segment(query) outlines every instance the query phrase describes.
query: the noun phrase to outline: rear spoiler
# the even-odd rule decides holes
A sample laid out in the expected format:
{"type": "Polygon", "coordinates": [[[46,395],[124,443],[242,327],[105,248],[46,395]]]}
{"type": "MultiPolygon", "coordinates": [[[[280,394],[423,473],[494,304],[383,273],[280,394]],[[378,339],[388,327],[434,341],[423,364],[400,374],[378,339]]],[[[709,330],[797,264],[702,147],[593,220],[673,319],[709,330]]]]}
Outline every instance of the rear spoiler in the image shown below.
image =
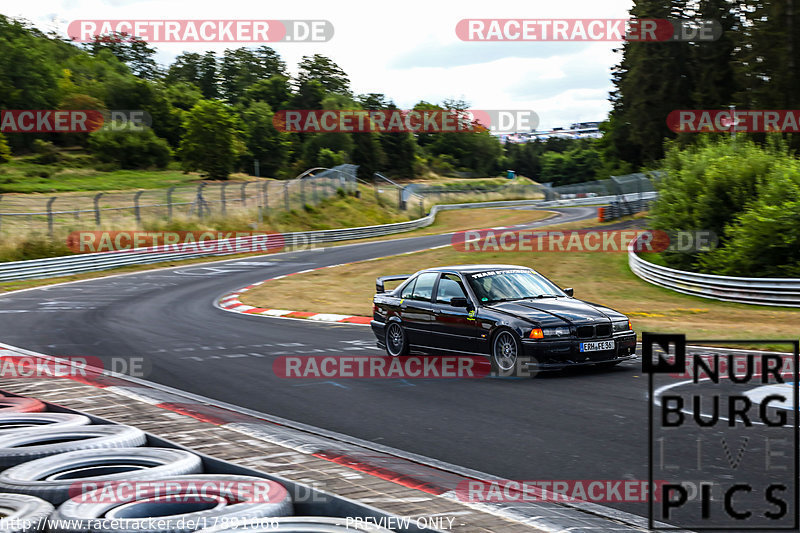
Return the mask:
{"type": "Polygon", "coordinates": [[[412,275],[397,275],[393,276],[388,276],[378,277],[376,280],[376,293],[385,293],[384,283],[388,281],[400,281],[408,279],[412,275]]]}

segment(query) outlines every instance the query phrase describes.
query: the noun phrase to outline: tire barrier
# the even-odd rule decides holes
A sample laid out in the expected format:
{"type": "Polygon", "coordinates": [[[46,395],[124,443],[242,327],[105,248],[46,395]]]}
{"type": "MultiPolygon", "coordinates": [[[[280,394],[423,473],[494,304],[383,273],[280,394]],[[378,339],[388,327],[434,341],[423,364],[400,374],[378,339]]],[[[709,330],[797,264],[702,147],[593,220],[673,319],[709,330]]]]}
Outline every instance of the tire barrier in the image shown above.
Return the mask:
{"type": "Polygon", "coordinates": [[[52,516],[50,533],[113,533],[126,532],[149,533],[188,533],[213,524],[222,524],[255,519],[289,516],[293,514],[292,500],[286,488],[276,482],[252,476],[205,474],[172,477],[162,482],[148,483],[122,491],[111,486],[83,493],[64,502],[52,516]],[[154,530],[151,520],[160,516],[158,527],[154,530]],[[108,494],[116,494],[109,499],[108,494]]]}
{"type": "Polygon", "coordinates": [[[71,428],[45,428],[26,431],[15,431],[8,434],[0,435],[0,467],[5,468],[40,458],[71,451],[110,448],[128,448],[142,446],[146,443],[146,436],[144,432],[134,427],[122,425],[100,425],[71,428]]]}
{"type": "Polygon", "coordinates": [[[51,413],[42,412],[38,413],[10,413],[0,414],[0,436],[19,431],[27,431],[33,429],[61,429],[85,426],[90,424],[90,419],[83,415],[68,413],[51,413]]]}
{"type": "Polygon", "coordinates": [[[45,405],[38,400],[30,398],[8,397],[0,397],[0,414],[11,413],[24,413],[41,412],[45,410],[45,405]]]}
{"type": "Polygon", "coordinates": [[[58,505],[70,498],[70,489],[80,482],[132,481],[165,479],[185,474],[199,474],[203,468],[200,457],[192,453],[178,449],[142,447],[71,451],[34,460],[14,466],[0,473],[0,490],[36,496],[58,505]]]}
{"type": "Polygon", "coordinates": [[[234,525],[225,525],[201,530],[197,533],[266,533],[271,532],[294,533],[345,533],[349,532],[380,533],[391,533],[391,531],[366,521],[360,520],[356,521],[340,518],[307,516],[301,517],[292,517],[244,521],[234,525]]]}
{"type": "Polygon", "coordinates": [[[0,519],[0,533],[29,533],[41,531],[45,531],[44,527],[46,519],[50,516],[54,508],[50,503],[34,496],[6,493],[0,493],[0,507],[3,511],[3,515],[0,519]]]}
{"type": "Polygon", "coordinates": [[[295,516],[291,494],[282,483],[256,476],[203,473],[203,459],[192,452],[173,448],[147,447],[147,435],[137,428],[116,424],[92,425],[90,418],[81,414],[40,412],[48,407],[38,400],[0,395],[0,470],[0,511],[0,533],[192,533],[200,530],[204,533],[255,533],[270,531],[304,533],[392,533],[364,518],[338,518],[322,516],[295,516]]]}

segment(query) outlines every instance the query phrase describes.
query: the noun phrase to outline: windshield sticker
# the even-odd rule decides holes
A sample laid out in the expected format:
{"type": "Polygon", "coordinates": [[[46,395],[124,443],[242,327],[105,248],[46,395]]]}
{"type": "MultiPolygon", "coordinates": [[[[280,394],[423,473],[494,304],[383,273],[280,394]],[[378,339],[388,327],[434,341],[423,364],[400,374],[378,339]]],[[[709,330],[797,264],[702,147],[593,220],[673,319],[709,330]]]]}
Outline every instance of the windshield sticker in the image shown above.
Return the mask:
{"type": "Polygon", "coordinates": [[[529,269],[513,269],[511,270],[502,270],[488,271],[472,274],[470,275],[474,279],[479,279],[488,276],[492,276],[502,274],[507,274],[526,273],[533,274],[533,271],[529,269]]]}

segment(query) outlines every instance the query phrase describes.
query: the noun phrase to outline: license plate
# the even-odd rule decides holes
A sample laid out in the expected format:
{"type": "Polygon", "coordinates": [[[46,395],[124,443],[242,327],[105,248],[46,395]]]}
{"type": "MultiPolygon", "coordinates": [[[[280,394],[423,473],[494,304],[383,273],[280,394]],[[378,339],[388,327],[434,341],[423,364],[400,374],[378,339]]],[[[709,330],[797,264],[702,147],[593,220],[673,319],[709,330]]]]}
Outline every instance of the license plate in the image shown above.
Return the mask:
{"type": "Polygon", "coordinates": [[[612,339],[608,341],[604,341],[588,342],[580,343],[580,352],[602,351],[609,350],[613,350],[615,347],[615,343],[612,339]]]}

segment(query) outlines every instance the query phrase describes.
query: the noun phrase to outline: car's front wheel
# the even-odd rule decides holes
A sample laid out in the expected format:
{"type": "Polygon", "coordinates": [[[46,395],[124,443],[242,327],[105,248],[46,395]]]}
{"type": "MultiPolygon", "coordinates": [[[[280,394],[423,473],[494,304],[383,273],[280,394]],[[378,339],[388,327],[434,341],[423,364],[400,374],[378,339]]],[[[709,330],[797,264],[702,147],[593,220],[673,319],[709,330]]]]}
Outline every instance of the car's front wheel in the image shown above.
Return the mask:
{"type": "Polygon", "coordinates": [[[391,322],[386,328],[385,338],[386,352],[393,357],[408,355],[409,348],[406,334],[401,325],[396,322],[391,322]]]}
{"type": "Polygon", "coordinates": [[[515,375],[520,367],[522,354],[521,340],[512,332],[504,329],[495,335],[492,345],[491,364],[493,372],[500,375],[515,375]]]}

